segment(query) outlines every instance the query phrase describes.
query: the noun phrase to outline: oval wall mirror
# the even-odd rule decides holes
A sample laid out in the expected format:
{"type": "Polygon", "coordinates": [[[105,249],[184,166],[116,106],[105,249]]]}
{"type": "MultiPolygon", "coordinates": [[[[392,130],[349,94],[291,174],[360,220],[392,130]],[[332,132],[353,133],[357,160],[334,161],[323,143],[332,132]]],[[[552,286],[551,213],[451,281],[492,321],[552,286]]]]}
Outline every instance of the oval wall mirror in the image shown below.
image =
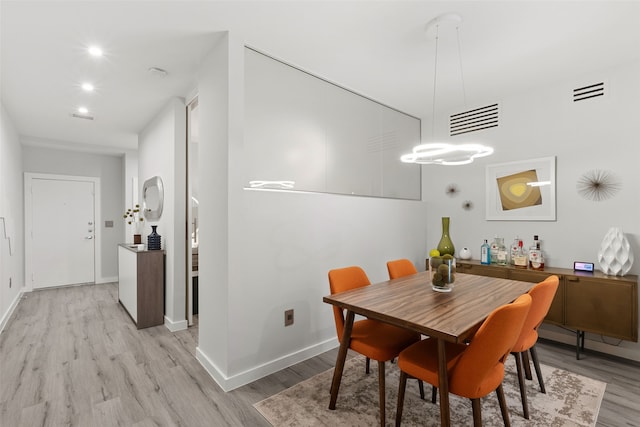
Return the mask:
{"type": "Polygon", "coordinates": [[[150,178],[144,182],[142,191],[143,197],[143,209],[144,217],[148,220],[158,220],[162,216],[164,193],[162,180],[159,176],[155,176],[150,178]]]}

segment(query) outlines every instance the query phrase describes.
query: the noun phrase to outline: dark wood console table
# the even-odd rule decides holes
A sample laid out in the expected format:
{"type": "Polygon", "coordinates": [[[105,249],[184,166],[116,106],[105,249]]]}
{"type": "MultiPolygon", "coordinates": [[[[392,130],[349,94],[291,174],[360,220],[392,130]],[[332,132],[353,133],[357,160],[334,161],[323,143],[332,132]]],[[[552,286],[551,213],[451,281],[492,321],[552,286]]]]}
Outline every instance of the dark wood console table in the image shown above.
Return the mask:
{"type": "Polygon", "coordinates": [[[608,276],[599,271],[592,273],[576,272],[570,269],[549,267],[542,271],[514,268],[513,266],[485,265],[475,260],[457,260],[458,271],[462,273],[532,282],[540,282],[553,273],[560,278],[560,285],[545,321],[547,323],[558,325],[576,331],[576,358],[580,359],[580,353],[584,348],[584,333],[589,332],[634,342],[638,342],[638,275],[608,276]]]}

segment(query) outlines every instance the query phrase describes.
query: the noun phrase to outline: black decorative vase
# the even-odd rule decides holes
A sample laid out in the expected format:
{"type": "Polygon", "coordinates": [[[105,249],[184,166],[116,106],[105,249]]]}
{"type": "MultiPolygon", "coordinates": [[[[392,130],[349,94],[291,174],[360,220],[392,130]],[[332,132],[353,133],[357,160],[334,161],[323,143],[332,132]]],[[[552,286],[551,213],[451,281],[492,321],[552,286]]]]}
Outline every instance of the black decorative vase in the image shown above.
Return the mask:
{"type": "Polygon", "coordinates": [[[161,248],[161,237],[156,231],[157,225],[152,225],[152,231],[147,237],[147,249],[150,250],[160,250],[161,248]]]}

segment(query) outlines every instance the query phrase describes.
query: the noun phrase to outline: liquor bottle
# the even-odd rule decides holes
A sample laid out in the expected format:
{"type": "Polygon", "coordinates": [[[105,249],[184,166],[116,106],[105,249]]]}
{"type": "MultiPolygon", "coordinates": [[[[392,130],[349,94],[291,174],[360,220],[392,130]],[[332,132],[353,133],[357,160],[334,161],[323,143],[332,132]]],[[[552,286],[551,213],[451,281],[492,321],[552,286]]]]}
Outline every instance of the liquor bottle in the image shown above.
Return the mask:
{"type": "Polygon", "coordinates": [[[527,253],[529,260],[529,268],[531,268],[531,264],[530,262],[532,257],[532,253],[536,250],[537,246],[538,239],[538,235],[534,235],[533,240],[533,241],[527,252],[527,253]]]}
{"type": "Polygon", "coordinates": [[[497,249],[496,264],[501,265],[508,265],[508,252],[506,247],[504,244],[504,239],[498,236],[497,241],[497,249]]]}
{"type": "Polygon", "coordinates": [[[544,270],[544,261],[541,248],[540,242],[536,238],[535,242],[536,246],[530,253],[529,260],[529,267],[533,270],[544,270]]]}
{"type": "Polygon", "coordinates": [[[480,260],[481,264],[485,265],[489,265],[491,262],[491,260],[490,247],[487,241],[487,239],[485,239],[483,244],[481,246],[481,258],[480,260]]]}
{"type": "Polygon", "coordinates": [[[511,265],[515,265],[515,258],[518,254],[519,246],[520,239],[516,236],[516,237],[510,248],[510,263],[511,265]]]}
{"type": "Polygon", "coordinates": [[[498,241],[499,237],[496,235],[494,235],[494,239],[490,245],[490,263],[493,264],[497,264],[498,246],[498,241]]]}
{"type": "Polygon", "coordinates": [[[513,259],[515,268],[526,269],[527,269],[528,265],[528,258],[526,253],[523,248],[523,241],[519,239],[518,245],[518,249],[516,254],[513,259]]]}

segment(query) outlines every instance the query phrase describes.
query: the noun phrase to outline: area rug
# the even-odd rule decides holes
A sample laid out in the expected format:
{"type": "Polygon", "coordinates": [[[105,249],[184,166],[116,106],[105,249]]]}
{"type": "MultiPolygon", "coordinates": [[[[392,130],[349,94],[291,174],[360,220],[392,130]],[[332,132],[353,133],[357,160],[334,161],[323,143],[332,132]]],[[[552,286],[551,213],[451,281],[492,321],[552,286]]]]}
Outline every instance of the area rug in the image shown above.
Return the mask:
{"type": "MultiPolygon", "coordinates": [[[[338,398],[336,410],[328,410],[333,369],[328,370],[279,393],[255,404],[255,408],[274,426],[379,426],[378,380],[377,367],[373,362],[371,373],[365,374],[364,357],[356,356],[346,362],[338,398]]],[[[523,418],[514,358],[510,355],[503,384],[512,426],[595,426],[606,385],[606,383],[541,364],[547,394],[540,393],[535,373],[533,381],[526,381],[530,413],[530,421],[523,418]]],[[[402,426],[440,426],[439,404],[431,404],[431,388],[425,383],[425,400],[420,399],[417,382],[408,379],[402,421],[402,426]]],[[[395,419],[399,373],[397,365],[388,363],[386,371],[386,425],[395,426],[395,419]]],[[[472,426],[472,411],[470,401],[450,394],[451,424],[455,426],[472,426]]],[[[495,392],[482,399],[483,426],[504,426],[495,392]]]]}

